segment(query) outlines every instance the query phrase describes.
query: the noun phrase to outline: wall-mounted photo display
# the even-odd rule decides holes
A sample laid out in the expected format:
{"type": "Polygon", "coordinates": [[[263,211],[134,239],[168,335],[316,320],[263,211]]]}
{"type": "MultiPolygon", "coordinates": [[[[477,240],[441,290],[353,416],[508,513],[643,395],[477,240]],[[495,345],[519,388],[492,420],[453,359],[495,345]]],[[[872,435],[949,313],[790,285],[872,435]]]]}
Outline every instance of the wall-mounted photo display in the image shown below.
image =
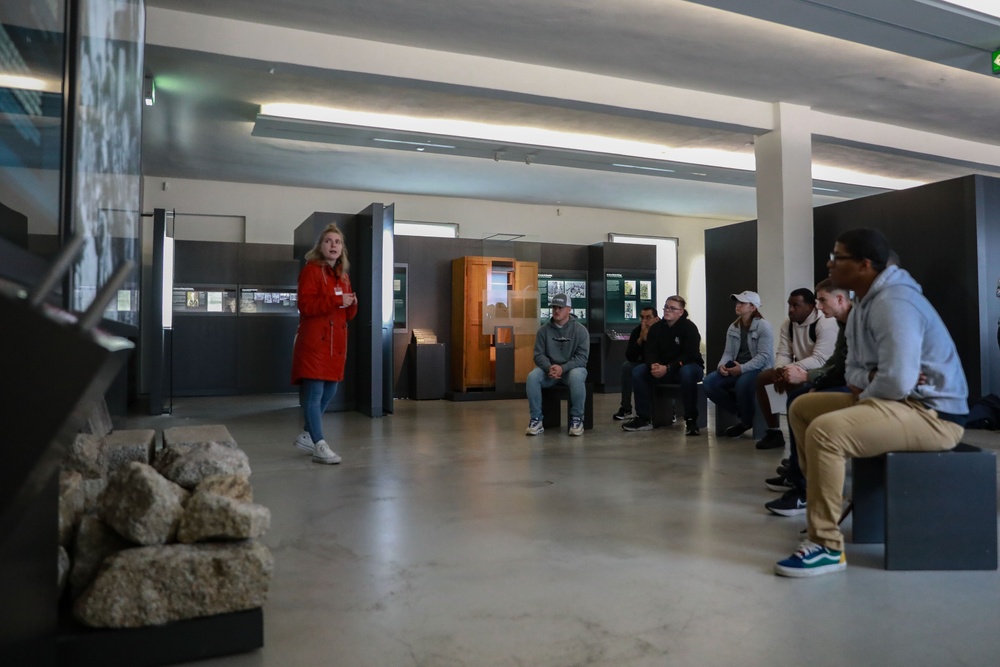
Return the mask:
{"type": "Polygon", "coordinates": [[[629,274],[613,272],[605,273],[605,299],[606,327],[610,330],[615,330],[624,325],[633,325],[638,323],[641,306],[652,303],[652,296],[655,292],[655,279],[651,272],[637,272],[629,274]]]}
{"type": "Polygon", "coordinates": [[[408,326],[407,319],[407,276],[408,264],[397,264],[394,266],[393,281],[394,331],[405,332],[408,326]]]}
{"type": "Polygon", "coordinates": [[[172,297],[172,307],[175,314],[233,315],[237,314],[237,289],[233,287],[214,287],[174,286],[172,297]]]}
{"type": "Polygon", "coordinates": [[[539,297],[540,306],[538,316],[540,324],[546,323],[551,315],[549,298],[557,294],[563,293],[570,297],[572,304],[572,314],[585,325],[587,324],[589,305],[587,275],[585,271],[555,271],[547,272],[543,270],[538,273],[539,297]]]}
{"type": "Polygon", "coordinates": [[[252,315],[271,314],[298,315],[297,300],[297,293],[293,288],[261,287],[245,287],[240,289],[239,308],[240,314],[252,315]]]}

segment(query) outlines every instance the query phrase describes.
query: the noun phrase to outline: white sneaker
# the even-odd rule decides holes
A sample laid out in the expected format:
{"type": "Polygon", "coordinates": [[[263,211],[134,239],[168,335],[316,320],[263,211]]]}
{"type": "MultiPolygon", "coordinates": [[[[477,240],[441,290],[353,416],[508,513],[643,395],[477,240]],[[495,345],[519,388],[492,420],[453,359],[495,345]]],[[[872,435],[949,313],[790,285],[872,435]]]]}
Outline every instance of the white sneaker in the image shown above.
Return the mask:
{"type": "Polygon", "coordinates": [[[321,440],[315,444],[315,448],[312,458],[312,462],[327,464],[336,464],[341,462],[341,457],[331,450],[325,440],[321,440]]]}
{"type": "Polygon", "coordinates": [[[525,433],[527,435],[534,436],[543,433],[544,431],[543,421],[540,419],[531,419],[525,433]]]}
{"type": "Polygon", "coordinates": [[[315,446],[311,437],[308,431],[304,431],[295,438],[294,445],[297,448],[310,454],[314,452],[315,446]]]}
{"type": "Polygon", "coordinates": [[[582,419],[577,417],[573,417],[570,422],[569,430],[568,432],[570,436],[582,436],[584,433],[584,427],[582,419]]]}

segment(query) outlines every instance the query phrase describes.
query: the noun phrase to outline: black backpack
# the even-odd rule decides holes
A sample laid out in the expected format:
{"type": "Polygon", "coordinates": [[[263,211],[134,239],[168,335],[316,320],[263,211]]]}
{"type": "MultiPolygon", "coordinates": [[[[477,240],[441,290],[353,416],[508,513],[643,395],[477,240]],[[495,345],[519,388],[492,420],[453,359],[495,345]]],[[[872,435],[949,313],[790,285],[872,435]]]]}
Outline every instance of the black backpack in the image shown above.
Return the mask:
{"type": "MultiPolygon", "coordinates": [[[[819,319],[809,325],[808,334],[811,342],[815,343],[817,339],[816,333],[816,329],[819,319]]],[[[788,332],[790,341],[795,339],[793,337],[794,329],[794,323],[789,320],[789,332],[788,332]]]]}
{"type": "Polygon", "coordinates": [[[966,425],[966,429],[977,429],[996,430],[1000,429],[1000,397],[994,394],[989,394],[975,401],[971,406],[966,425]]]}

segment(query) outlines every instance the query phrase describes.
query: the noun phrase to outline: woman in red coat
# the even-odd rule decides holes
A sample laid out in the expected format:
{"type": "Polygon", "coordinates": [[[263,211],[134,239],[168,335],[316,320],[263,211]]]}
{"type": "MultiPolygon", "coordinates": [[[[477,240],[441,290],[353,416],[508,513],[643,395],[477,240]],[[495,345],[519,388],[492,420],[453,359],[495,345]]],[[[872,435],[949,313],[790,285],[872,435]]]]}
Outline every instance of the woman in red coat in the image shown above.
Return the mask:
{"type": "Polygon", "coordinates": [[[303,385],[303,406],[305,430],[297,437],[294,444],[298,448],[311,453],[313,462],[336,465],[342,458],[332,451],[323,437],[322,417],[344,376],[347,346],[347,322],[355,317],[357,310],[357,297],[352,291],[348,275],[349,261],[343,234],[335,224],[331,224],[323,231],[316,246],[306,254],[307,262],[300,274],[298,282],[298,305],[300,320],[293,351],[292,382],[303,385]]]}

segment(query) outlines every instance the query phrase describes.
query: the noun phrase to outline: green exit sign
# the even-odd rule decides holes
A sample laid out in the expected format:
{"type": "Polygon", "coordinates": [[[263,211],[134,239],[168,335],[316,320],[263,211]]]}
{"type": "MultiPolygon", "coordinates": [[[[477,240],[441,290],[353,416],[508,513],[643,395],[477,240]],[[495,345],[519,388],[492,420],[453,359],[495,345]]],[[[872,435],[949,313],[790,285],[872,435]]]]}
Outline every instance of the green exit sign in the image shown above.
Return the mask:
{"type": "Polygon", "coordinates": [[[1000,50],[992,51],[992,70],[993,74],[1000,74],[1000,50]]]}

